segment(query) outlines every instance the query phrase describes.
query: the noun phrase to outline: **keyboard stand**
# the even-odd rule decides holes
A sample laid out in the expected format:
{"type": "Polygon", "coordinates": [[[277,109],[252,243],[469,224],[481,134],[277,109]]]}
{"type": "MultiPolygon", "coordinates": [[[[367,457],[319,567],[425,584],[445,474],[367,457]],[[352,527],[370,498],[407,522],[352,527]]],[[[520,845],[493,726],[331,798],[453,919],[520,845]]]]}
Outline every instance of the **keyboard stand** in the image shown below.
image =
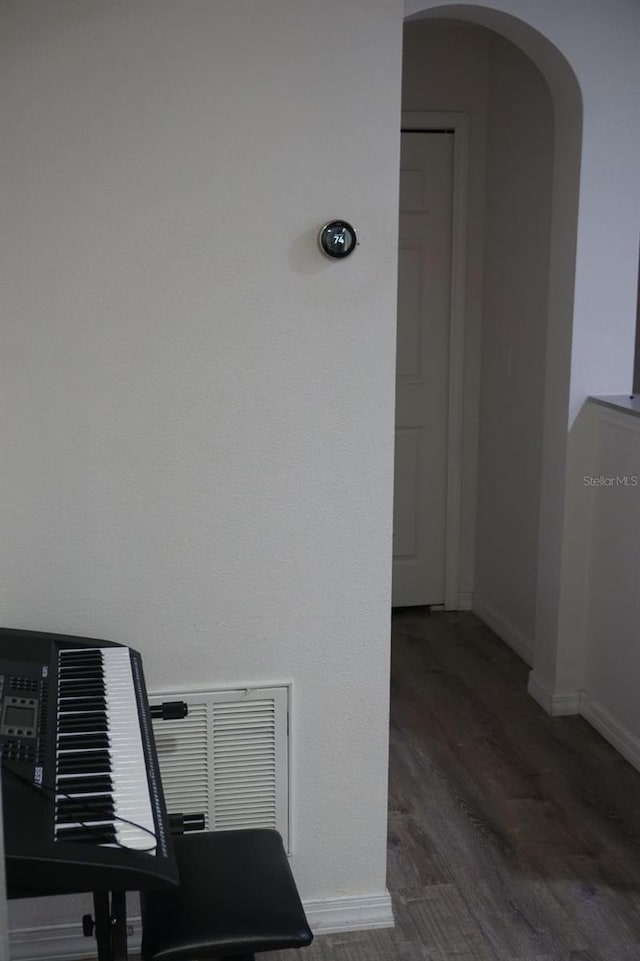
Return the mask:
{"type": "Polygon", "coordinates": [[[9,958],[9,931],[5,869],[4,846],[4,837],[2,797],[2,772],[1,755],[0,757],[0,958],[9,958]]]}
{"type": "Polygon", "coordinates": [[[128,961],[127,942],[126,894],[122,891],[109,892],[101,891],[93,894],[95,917],[95,932],[97,944],[98,961],[128,961]]]}

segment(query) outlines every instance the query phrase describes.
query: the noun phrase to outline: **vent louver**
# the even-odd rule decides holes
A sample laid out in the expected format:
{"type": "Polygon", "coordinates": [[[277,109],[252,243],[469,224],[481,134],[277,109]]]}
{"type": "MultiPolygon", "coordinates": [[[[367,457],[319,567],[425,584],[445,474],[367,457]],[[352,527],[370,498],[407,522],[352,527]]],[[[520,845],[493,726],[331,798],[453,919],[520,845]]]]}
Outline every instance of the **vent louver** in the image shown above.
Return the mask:
{"type": "Polygon", "coordinates": [[[154,720],[153,725],[168,812],[196,813],[205,812],[208,829],[220,830],[255,827],[277,828],[288,850],[288,687],[274,688],[254,688],[244,690],[154,694],[148,699],[152,705],[167,700],[185,700],[189,707],[188,717],[177,721],[154,720]]]}
{"type": "MultiPolygon", "coordinates": [[[[189,714],[185,719],[169,721],[153,721],[153,727],[166,805],[168,812],[191,813],[205,813],[206,819],[205,827],[209,827],[209,807],[208,802],[210,773],[209,754],[209,726],[207,705],[203,703],[189,704],[189,714]]],[[[185,700],[182,696],[172,697],[173,700],[185,700]]]]}

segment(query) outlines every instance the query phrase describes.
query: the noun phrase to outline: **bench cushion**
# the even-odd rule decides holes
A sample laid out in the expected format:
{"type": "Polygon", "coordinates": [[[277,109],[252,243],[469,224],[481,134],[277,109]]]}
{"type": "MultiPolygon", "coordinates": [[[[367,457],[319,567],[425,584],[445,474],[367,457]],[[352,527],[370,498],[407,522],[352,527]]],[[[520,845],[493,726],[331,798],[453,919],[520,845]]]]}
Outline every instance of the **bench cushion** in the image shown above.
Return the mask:
{"type": "Polygon", "coordinates": [[[275,830],[249,829],[229,831],[194,833],[174,838],[180,881],[180,887],[165,891],[142,893],[141,898],[143,930],[142,961],[192,961],[304,946],[311,942],[312,938],[280,836],[275,830]]]}

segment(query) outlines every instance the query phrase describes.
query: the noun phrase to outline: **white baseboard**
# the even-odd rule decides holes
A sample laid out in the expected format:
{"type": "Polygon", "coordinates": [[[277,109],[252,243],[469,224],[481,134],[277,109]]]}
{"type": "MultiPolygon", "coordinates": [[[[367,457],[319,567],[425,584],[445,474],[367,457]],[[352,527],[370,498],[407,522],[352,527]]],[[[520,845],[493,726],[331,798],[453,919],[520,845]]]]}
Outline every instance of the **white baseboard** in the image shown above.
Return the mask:
{"type": "MultiPolygon", "coordinates": [[[[382,895],[363,897],[347,897],[309,901],[304,902],[305,912],[310,926],[315,935],[389,927],[393,927],[394,921],[390,895],[386,892],[382,895]]],[[[18,929],[10,933],[10,961],[76,961],[80,959],[96,959],[96,945],[94,940],[83,936],[81,926],[78,922],[39,927],[18,929]]],[[[141,940],[141,922],[139,917],[128,919],[128,924],[132,931],[128,941],[129,954],[139,953],[141,940]]]]}
{"type": "Polygon", "coordinates": [[[562,716],[575,715],[581,713],[581,707],[583,692],[578,689],[574,690],[554,691],[531,670],[529,677],[527,691],[550,716],[562,716]]]}
{"type": "Polygon", "coordinates": [[[365,897],[356,896],[303,902],[308,922],[315,935],[341,932],[393,927],[394,921],[390,894],[386,892],[380,895],[365,897]]]}
{"type": "Polygon", "coordinates": [[[493,632],[519,655],[529,667],[533,666],[533,642],[519,629],[492,607],[479,601],[474,600],[471,608],[474,614],[490,628],[493,632]]]}
{"type": "Polygon", "coordinates": [[[606,709],[591,699],[587,693],[583,691],[582,696],[580,713],[635,769],[640,770],[640,739],[633,734],[612,717],[606,709]]]}
{"type": "Polygon", "coordinates": [[[473,608],[473,592],[460,592],[458,602],[458,611],[471,611],[473,608]]]}
{"type": "Polygon", "coordinates": [[[9,938],[10,950],[10,961],[67,961],[67,959],[81,959],[88,958],[95,961],[96,953],[96,942],[83,936],[80,921],[79,922],[18,929],[10,932],[9,938]]]}
{"type": "Polygon", "coordinates": [[[528,691],[547,713],[557,716],[579,714],[613,746],[636,770],[640,771],[640,739],[621,724],[601,705],[592,699],[585,690],[554,692],[531,671],[529,678],[528,691]]]}

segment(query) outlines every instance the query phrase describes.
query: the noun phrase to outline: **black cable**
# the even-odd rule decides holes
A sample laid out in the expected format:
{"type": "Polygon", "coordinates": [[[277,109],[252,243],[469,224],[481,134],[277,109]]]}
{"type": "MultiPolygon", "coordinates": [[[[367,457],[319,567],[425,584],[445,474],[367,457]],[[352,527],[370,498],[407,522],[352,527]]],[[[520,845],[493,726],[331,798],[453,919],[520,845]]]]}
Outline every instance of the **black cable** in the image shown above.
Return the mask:
{"type": "MultiPolygon", "coordinates": [[[[2,762],[3,770],[20,782],[26,785],[34,791],[46,796],[55,803],[57,797],[61,796],[73,802],[82,805],[82,800],[61,790],[51,788],[43,784],[39,785],[34,783],[28,778],[9,767],[7,759],[2,754],[2,762]]],[[[118,821],[134,827],[148,834],[155,839],[155,833],[148,828],[133,821],[115,814],[108,816],[108,820],[118,821]]],[[[157,844],[146,849],[130,848],[116,839],[112,842],[101,842],[101,846],[115,846],[128,851],[134,851],[140,853],[151,853],[155,851],[157,844]]],[[[100,833],[90,825],[78,818],[78,823],[97,838],[101,837],[100,833]]],[[[57,839],[64,841],[63,836],[57,839]]]]}

